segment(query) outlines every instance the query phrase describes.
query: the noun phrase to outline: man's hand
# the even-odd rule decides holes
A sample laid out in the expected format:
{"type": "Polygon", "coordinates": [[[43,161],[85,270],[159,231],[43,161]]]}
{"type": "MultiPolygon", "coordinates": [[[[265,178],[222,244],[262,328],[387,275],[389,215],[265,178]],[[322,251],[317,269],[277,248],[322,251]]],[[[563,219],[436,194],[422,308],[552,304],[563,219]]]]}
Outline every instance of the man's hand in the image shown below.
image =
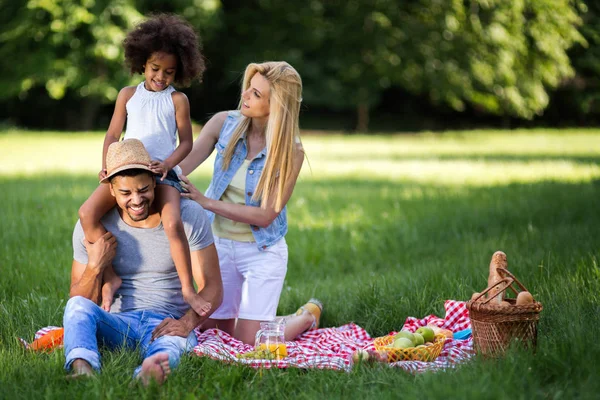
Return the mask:
{"type": "Polygon", "coordinates": [[[88,268],[96,269],[102,272],[106,267],[112,263],[112,261],[116,254],[117,243],[115,237],[110,232],[106,232],[102,237],[92,244],[85,239],[84,242],[88,255],[88,262],[87,264],[88,268]]]}
{"type": "Polygon", "coordinates": [[[184,318],[177,320],[170,318],[166,318],[156,327],[152,333],[151,341],[155,340],[162,336],[178,336],[186,338],[190,333],[194,327],[189,326],[184,319],[184,318]]]}

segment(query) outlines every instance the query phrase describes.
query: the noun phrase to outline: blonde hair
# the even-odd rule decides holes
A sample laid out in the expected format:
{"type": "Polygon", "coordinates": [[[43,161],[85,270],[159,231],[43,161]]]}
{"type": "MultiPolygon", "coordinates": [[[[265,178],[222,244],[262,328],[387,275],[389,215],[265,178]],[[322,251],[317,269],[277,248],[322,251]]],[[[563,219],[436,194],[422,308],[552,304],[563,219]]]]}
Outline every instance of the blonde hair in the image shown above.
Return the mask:
{"type": "MultiPolygon", "coordinates": [[[[265,130],[267,154],[263,171],[252,198],[255,201],[260,199],[262,208],[266,208],[270,199],[275,195],[275,211],[280,212],[283,207],[283,197],[286,186],[292,177],[294,161],[297,153],[297,144],[300,140],[299,131],[299,114],[302,97],[302,82],[298,73],[292,66],[285,62],[265,62],[260,64],[252,63],[247,66],[244,74],[242,86],[242,93],[249,88],[251,79],[256,73],[260,73],[270,84],[270,101],[268,122],[265,130]]],[[[251,118],[242,115],[242,119],[234,131],[224,153],[223,171],[228,168],[238,141],[250,126],[251,118]]],[[[240,96],[239,109],[243,106],[243,100],[240,96]]]]}

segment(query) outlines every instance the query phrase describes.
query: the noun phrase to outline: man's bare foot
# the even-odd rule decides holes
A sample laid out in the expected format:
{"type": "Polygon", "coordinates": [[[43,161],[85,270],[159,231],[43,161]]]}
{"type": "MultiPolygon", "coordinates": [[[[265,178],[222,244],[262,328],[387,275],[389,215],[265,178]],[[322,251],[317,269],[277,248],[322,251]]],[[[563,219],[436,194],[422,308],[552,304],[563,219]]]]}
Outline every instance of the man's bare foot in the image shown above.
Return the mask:
{"type": "Polygon", "coordinates": [[[71,372],[66,378],[70,380],[75,379],[93,377],[95,376],[95,372],[91,366],[88,362],[82,359],[76,359],[72,364],[71,368],[71,372]]]}
{"type": "Polygon", "coordinates": [[[138,377],[144,386],[147,386],[153,380],[160,384],[164,383],[170,373],[169,359],[167,353],[158,353],[147,358],[143,361],[141,370],[138,377]]]}
{"type": "Polygon", "coordinates": [[[184,298],[187,303],[192,307],[197,314],[201,316],[205,316],[212,308],[212,304],[203,299],[200,295],[195,292],[186,296],[184,293],[184,298]]]}

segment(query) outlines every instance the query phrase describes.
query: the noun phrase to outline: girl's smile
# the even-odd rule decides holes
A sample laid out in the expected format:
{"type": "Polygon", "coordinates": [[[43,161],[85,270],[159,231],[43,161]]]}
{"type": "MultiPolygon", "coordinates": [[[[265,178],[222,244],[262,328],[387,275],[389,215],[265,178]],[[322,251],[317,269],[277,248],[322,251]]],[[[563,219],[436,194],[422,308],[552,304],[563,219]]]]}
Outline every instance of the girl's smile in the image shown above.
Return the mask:
{"type": "Polygon", "coordinates": [[[168,87],[174,80],[177,69],[177,59],[175,55],[163,52],[156,52],[151,54],[144,66],[144,74],[146,78],[145,83],[145,87],[147,90],[156,92],[161,91],[168,87]]]}

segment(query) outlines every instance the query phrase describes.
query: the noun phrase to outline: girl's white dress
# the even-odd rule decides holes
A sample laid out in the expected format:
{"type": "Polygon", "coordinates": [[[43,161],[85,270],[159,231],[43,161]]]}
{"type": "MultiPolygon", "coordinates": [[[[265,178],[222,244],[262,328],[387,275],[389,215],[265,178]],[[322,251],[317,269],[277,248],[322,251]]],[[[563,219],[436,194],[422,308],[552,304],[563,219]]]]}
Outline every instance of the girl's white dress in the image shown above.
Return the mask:
{"type": "MultiPolygon", "coordinates": [[[[164,161],[171,155],[177,146],[177,127],[175,115],[175,107],[172,98],[172,94],[175,90],[171,85],[159,92],[148,91],[145,87],[143,81],[137,86],[136,91],[126,104],[127,116],[126,132],[123,139],[135,138],[141,140],[153,160],[164,161]]],[[[178,165],[172,169],[178,174],[182,173],[178,165]]]]}

